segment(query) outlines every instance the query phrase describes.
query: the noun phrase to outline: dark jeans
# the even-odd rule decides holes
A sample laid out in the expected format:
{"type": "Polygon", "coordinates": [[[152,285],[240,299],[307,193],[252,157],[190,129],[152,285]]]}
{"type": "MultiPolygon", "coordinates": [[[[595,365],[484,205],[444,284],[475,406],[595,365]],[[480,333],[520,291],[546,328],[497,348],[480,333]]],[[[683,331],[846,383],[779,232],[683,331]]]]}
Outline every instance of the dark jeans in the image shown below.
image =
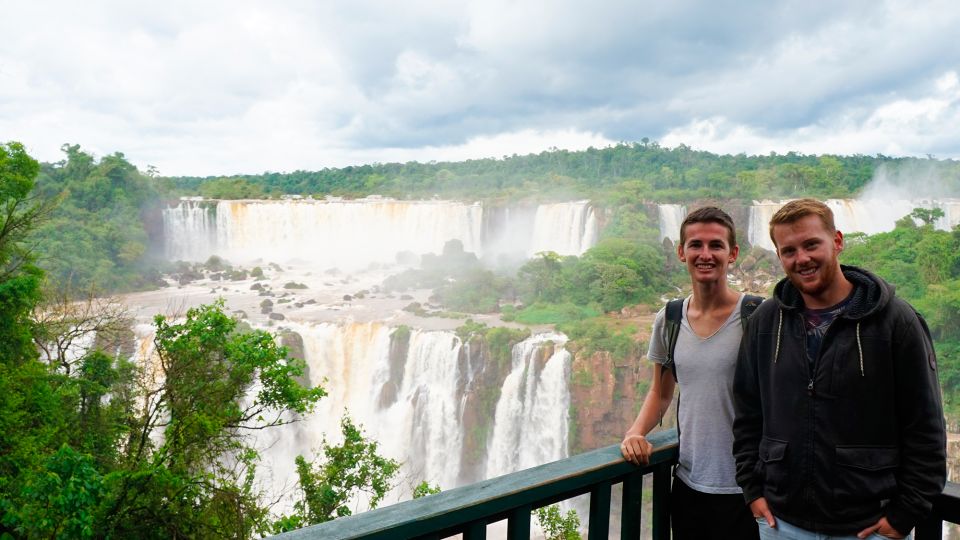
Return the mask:
{"type": "Polygon", "coordinates": [[[703,540],[707,539],[726,540],[759,540],[758,526],[741,494],[709,494],[700,492],[691,488],[678,478],[674,477],[670,501],[672,537],[675,540],[703,540]]]}

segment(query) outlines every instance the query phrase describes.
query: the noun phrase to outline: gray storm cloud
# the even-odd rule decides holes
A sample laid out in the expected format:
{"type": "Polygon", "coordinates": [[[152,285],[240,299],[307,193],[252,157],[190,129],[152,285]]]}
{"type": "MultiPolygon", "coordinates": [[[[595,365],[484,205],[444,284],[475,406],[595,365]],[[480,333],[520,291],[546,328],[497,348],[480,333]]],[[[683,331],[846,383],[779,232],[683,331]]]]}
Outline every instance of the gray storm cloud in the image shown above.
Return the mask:
{"type": "MultiPolygon", "coordinates": [[[[629,141],[646,137],[726,152],[725,147],[689,128],[709,121],[726,133],[733,152],[791,151],[812,131],[841,129],[845,138],[869,141],[869,118],[893,102],[927,100],[933,82],[958,69],[960,52],[952,31],[960,22],[960,8],[953,3],[851,2],[821,8],[796,1],[743,3],[605,1],[596,3],[494,0],[487,2],[299,2],[272,4],[249,2],[171,3],[160,7],[105,1],[85,5],[12,3],[0,24],[0,135],[23,142],[42,159],[57,160],[60,144],[71,141],[100,154],[122,151],[138,165],[155,164],[165,174],[220,174],[318,168],[392,159],[444,160],[449,155],[488,151],[489,145],[476,143],[524,134],[543,149],[557,145],[557,133],[577,133],[576,140],[629,141]]],[[[960,156],[960,138],[949,114],[927,118],[906,134],[900,152],[960,156]]],[[[499,148],[480,157],[511,154],[510,148],[499,148]]],[[[890,151],[887,145],[866,153],[890,151]]]]}

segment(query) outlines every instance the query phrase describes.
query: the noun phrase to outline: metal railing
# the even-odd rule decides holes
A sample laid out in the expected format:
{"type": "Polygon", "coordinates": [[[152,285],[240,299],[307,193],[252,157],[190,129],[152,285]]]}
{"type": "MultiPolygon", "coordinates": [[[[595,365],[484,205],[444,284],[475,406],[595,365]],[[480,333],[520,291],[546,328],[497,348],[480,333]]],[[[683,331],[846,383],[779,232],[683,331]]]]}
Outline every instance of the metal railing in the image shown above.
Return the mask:
{"type": "MultiPolygon", "coordinates": [[[[652,539],[670,540],[669,516],[670,470],[678,455],[676,430],[672,429],[648,436],[655,449],[648,466],[638,467],[624,461],[617,444],[558,461],[432,495],[293,531],[274,537],[283,540],[363,540],[438,539],[462,533],[464,540],[485,540],[488,524],[507,519],[507,538],[511,540],[529,540],[532,510],[586,493],[590,494],[588,540],[607,540],[609,534],[612,486],[623,483],[620,528],[620,539],[633,540],[640,538],[642,493],[645,476],[652,476],[652,539]]],[[[942,540],[943,522],[960,523],[960,484],[948,482],[942,494],[935,500],[932,514],[915,528],[915,540],[942,540]]]]}
{"type": "Polygon", "coordinates": [[[915,540],[943,540],[943,522],[960,523],[960,483],[947,482],[943,492],[934,502],[932,514],[915,528],[915,540]]]}
{"type": "Polygon", "coordinates": [[[620,538],[635,540],[640,536],[643,477],[652,474],[652,532],[654,540],[670,540],[668,508],[672,465],[677,461],[677,430],[667,430],[647,437],[654,447],[649,466],[638,467],[623,460],[617,444],[547,464],[435,494],[282,534],[275,538],[284,540],[385,539],[439,539],[462,532],[464,540],[485,540],[488,524],[507,519],[507,537],[511,540],[530,539],[531,513],[535,509],[586,493],[590,493],[589,526],[588,539],[593,540],[608,539],[613,485],[623,483],[620,528],[620,538]]]}

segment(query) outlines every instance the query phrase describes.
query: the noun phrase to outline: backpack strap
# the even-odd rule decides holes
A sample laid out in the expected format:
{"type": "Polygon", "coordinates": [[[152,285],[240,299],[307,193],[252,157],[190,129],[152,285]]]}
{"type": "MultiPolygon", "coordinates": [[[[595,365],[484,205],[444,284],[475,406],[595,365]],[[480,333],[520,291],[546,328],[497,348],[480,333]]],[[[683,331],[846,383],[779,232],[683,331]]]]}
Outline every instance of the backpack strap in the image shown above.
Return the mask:
{"type": "MultiPolygon", "coordinates": [[[[666,336],[667,355],[666,360],[663,364],[660,376],[662,378],[665,370],[669,369],[673,376],[676,382],[677,378],[676,366],[674,360],[674,352],[679,334],[682,319],[683,299],[675,299],[669,301],[666,305],[665,312],[664,329],[666,336]]],[[[660,412],[660,425],[662,425],[664,412],[662,409],[660,412]]],[[[660,405],[660,397],[658,394],[657,398],[658,408],[660,405]]],[[[679,395],[677,401],[679,409],[679,395]]],[[[679,424],[677,427],[679,435],[679,424]]]]}
{"type": "Polygon", "coordinates": [[[669,368],[677,382],[677,376],[676,365],[674,359],[674,353],[676,346],[682,321],[683,299],[675,299],[667,302],[665,313],[665,323],[667,354],[666,362],[663,364],[664,368],[669,368]]]}
{"type": "MultiPolygon", "coordinates": [[[[673,375],[674,380],[678,382],[676,366],[674,356],[676,346],[682,321],[682,315],[684,299],[674,299],[667,302],[665,313],[665,324],[667,352],[667,358],[662,367],[669,369],[673,375]]],[[[748,319],[765,298],[755,295],[745,295],[741,307],[741,326],[745,330],[748,319]]],[[[677,402],[677,414],[679,415],[680,400],[678,395],[677,402]]],[[[661,412],[660,421],[662,426],[663,415],[661,412]]],[[[678,421],[677,425],[678,435],[680,427],[678,421]]],[[[921,317],[921,321],[925,327],[925,322],[921,317]]]]}
{"type": "Polygon", "coordinates": [[[744,298],[741,307],[741,324],[744,331],[746,329],[747,321],[759,305],[763,302],[764,298],[760,296],[752,295],[747,294],[744,298]]]}
{"type": "MultiPolygon", "coordinates": [[[[663,364],[665,368],[669,368],[674,377],[675,381],[678,381],[675,361],[674,356],[676,346],[682,321],[683,299],[675,299],[669,301],[666,306],[665,323],[667,354],[666,362],[663,364]]],[[[763,301],[763,297],[749,294],[744,296],[741,306],[741,326],[745,330],[748,319],[763,301]]]]}

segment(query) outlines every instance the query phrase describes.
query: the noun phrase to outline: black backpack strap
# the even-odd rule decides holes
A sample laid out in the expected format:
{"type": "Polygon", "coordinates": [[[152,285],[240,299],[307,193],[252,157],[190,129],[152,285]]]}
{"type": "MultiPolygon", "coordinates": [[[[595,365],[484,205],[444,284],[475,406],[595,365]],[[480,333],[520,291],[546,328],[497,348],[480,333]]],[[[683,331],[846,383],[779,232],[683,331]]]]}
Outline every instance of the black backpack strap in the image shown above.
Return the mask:
{"type": "Polygon", "coordinates": [[[666,306],[665,315],[665,324],[667,353],[667,357],[663,367],[670,369],[674,377],[675,381],[677,381],[676,365],[674,359],[674,353],[682,321],[683,299],[676,299],[668,302],[666,306]]]}
{"type": "Polygon", "coordinates": [[[745,331],[747,322],[750,317],[759,305],[763,302],[764,298],[760,296],[752,295],[746,294],[741,305],[741,325],[745,331]]]}
{"type": "MultiPolygon", "coordinates": [[[[669,301],[666,306],[665,320],[665,324],[667,352],[667,357],[664,367],[670,369],[677,381],[676,365],[674,359],[674,355],[682,319],[683,299],[675,299],[669,301]]],[[[748,320],[759,305],[763,302],[764,298],[760,296],[746,294],[741,305],[741,323],[744,330],[748,320]]]]}
{"type": "MultiPolygon", "coordinates": [[[[674,379],[678,382],[676,366],[674,356],[676,346],[682,321],[684,299],[674,299],[667,303],[665,311],[665,324],[667,352],[667,358],[662,367],[670,369],[674,379]]],[[[741,307],[741,323],[744,329],[750,316],[763,301],[764,297],[753,295],[745,295],[741,307]]],[[[677,406],[679,416],[679,408],[680,404],[678,395],[677,406]]],[[[679,421],[677,427],[679,434],[679,421]]]]}
{"type": "MultiPolygon", "coordinates": [[[[677,381],[677,376],[676,365],[674,361],[674,353],[679,334],[680,328],[682,323],[683,299],[676,299],[668,301],[666,305],[664,323],[664,330],[666,333],[666,345],[667,351],[666,360],[663,364],[660,376],[662,378],[665,370],[669,369],[673,376],[675,381],[677,381]]],[[[664,411],[660,411],[660,424],[662,425],[664,411]]],[[[660,396],[657,396],[658,408],[660,401],[660,396]]],[[[679,406],[679,395],[677,399],[679,406]]],[[[679,434],[679,424],[677,427],[679,434]]]]}

